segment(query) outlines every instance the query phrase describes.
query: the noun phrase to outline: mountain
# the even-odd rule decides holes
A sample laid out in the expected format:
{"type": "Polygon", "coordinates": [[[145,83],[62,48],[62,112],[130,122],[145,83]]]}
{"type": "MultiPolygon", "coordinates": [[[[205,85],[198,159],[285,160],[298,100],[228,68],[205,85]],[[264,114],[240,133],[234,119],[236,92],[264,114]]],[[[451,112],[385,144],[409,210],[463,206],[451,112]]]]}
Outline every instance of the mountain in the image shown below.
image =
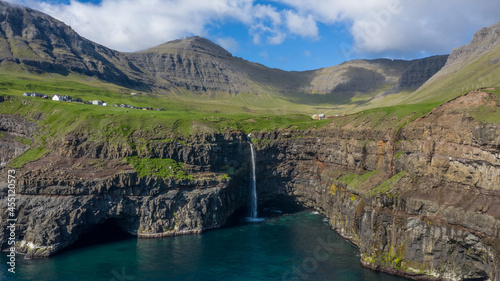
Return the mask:
{"type": "Polygon", "coordinates": [[[112,50],[82,37],[67,25],[43,13],[24,7],[0,1],[0,66],[5,69],[9,68],[36,73],[56,73],[64,75],[75,73],[97,78],[103,81],[137,90],[167,94],[180,94],[189,92],[207,95],[249,93],[276,96],[298,103],[309,102],[348,102],[356,95],[374,95],[383,93],[389,89],[397,91],[418,87],[437,71],[443,59],[439,57],[413,61],[391,60],[359,60],[346,62],[340,65],[316,70],[299,72],[274,69],[233,56],[227,51],[205,38],[195,37],[171,41],[153,48],[137,52],[125,53],[112,50]],[[402,83],[396,84],[402,77],[406,77],[402,83]],[[315,94],[326,94],[319,97],[315,94]]]}
{"type": "Polygon", "coordinates": [[[165,85],[173,85],[179,89],[197,92],[226,92],[232,94],[244,92],[260,94],[282,92],[289,89],[295,89],[306,81],[296,73],[273,69],[235,57],[221,47],[204,38],[196,36],[180,40],[175,40],[147,50],[126,54],[127,58],[135,65],[155,78],[155,86],[166,89],[165,85]]]}
{"type": "Polygon", "coordinates": [[[388,90],[387,93],[398,93],[404,91],[413,91],[417,89],[421,86],[435,74],[440,70],[441,70],[446,63],[448,59],[448,55],[443,55],[441,56],[435,56],[418,60],[408,66],[401,76],[397,83],[388,90]]]}
{"type": "Polygon", "coordinates": [[[75,73],[96,77],[101,80],[128,87],[146,90],[150,90],[152,81],[148,80],[146,74],[136,67],[130,64],[127,58],[121,53],[95,43],[80,36],[66,24],[40,12],[24,7],[0,1],[0,59],[2,67],[15,65],[20,70],[38,73],[56,73],[64,75],[75,73]]]}
{"type": "MultiPolygon", "coordinates": [[[[451,73],[458,70],[466,64],[475,60],[496,50],[498,50],[500,42],[500,22],[489,27],[486,27],[476,32],[473,37],[470,43],[467,45],[454,49],[450,55],[450,58],[441,72],[437,77],[438,77],[446,73],[451,73]]],[[[491,61],[491,64],[495,64],[499,62],[498,58],[491,61]]]]}
{"type": "Polygon", "coordinates": [[[500,85],[500,22],[489,27],[484,28],[475,33],[470,43],[464,46],[454,49],[451,53],[443,68],[439,71],[422,86],[405,100],[406,103],[416,103],[424,101],[444,101],[452,99],[469,91],[469,90],[500,85]]]}

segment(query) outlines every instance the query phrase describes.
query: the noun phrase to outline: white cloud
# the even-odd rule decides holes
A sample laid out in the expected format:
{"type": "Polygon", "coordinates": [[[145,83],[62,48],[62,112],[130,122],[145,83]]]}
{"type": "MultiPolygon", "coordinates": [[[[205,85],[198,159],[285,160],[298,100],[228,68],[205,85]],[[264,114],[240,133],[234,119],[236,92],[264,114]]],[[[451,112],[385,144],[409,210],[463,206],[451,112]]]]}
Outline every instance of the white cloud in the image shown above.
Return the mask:
{"type": "Polygon", "coordinates": [[[286,33],[282,29],[282,15],[275,7],[268,5],[255,5],[253,13],[253,23],[250,28],[250,33],[253,37],[254,44],[262,44],[262,37],[266,38],[265,43],[270,44],[276,45],[280,44],[284,41],[286,37],[286,33]]]}
{"type": "MultiPolygon", "coordinates": [[[[466,43],[474,31],[497,22],[500,18],[500,7],[497,0],[472,1],[468,0],[443,0],[439,1],[427,0],[412,1],[396,0],[361,0],[355,1],[333,0],[279,0],[267,1],[267,5],[259,4],[254,0],[103,0],[100,5],[95,5],[71,0],[70,4],[51,4],[34,0],[10,0],[45,12],[67,23],[83,36],[109,47],[123,51],[132,51],[148,48],[171,40],[193,35],[210,36],[210,30],[232,23],[240,23],[246,26],[255,44],[282,44],[286,39],[299,37],[316,40],[321,37],[318,27],[320,23],[331,26],[346,26],[354,39],[354,46],[342,45],[345,53],[373,56],[388,54],[403,57],[412,57],[422,54],[448,53],[454,48],[466,43]]],[[[236,44],[221,34],[216,41],[228,48],[237,48],[236,44]]]]}
{"type": "Polygon", "coordinates": [[[208,25],[226,20],[237,20],[245,24],[252,24],[253,0],[216,0],[212,1],[190,0],[104,0],[98,5],[71,0],[70,4],[52,4],[31,0],[12,0],[11,2],[22,4],[45,12],[73,27],[80,35],[107,46],[122,51],[133,51],[148,48],[172,40],[192,35],[208,36],[206,28],[208,25]]]}
{"type": "Polygon", "coordinates": [[[306,17],[302,16],[292,11],[288,10],[289,11],[285,11],[286,24],[289,31],[294,34],[304,37],[318,38],[318,28],[316,22],[313,18],[311,14],[306,17]]]}
{"type": "MultiPolygon", "coordinates": [[[[258,4],[253,0],[215,0],[211,1],[197,0],[104,0],[98,5],[71,0],[69,4],[54,4],[54,1],[48,2],[32,0],[9,0],[12,2],[28,6],[49,14],[72,26],[80,35],[112,48],[122,51],[133,51],[148,48],[172,40],[192,35],[210,36],[208,27],[224,25],[230,22],[238,22],[247,26],[255,44],[268,44],[277,45],[283,43],[289,33],[304,37],[315,37],[318,33],[316,23],[311,16],[304,16],[285,10],[278,10],[275,6],[258,4]]],[[[221,44],[231,44],[234,48],[234,42],[224,41],[219,40],[221,44]]]]}
{"type": "Polygon", "coordinates": [[[390,53],[402,56],[414,56],[418,54],[441,53],[448,53],[454,48],[467,43],[472,33],[481,28],[495,23],[500,20],[500,6],[497,0],[470,1],[466,0],[443,0],[439,1],[427,0],[412,1],[394,0],[367,0],[353,1],[331,0],[312,0],[308,1],[296,0],[276,0],[284,4],[288,5],[303,14],[310,16],[315,20],[326,24],[343,23],[350,26],[350,31],[354,39],[354,45],[349,52],[355,52],[363,54],[375,54],[390,53]]]}

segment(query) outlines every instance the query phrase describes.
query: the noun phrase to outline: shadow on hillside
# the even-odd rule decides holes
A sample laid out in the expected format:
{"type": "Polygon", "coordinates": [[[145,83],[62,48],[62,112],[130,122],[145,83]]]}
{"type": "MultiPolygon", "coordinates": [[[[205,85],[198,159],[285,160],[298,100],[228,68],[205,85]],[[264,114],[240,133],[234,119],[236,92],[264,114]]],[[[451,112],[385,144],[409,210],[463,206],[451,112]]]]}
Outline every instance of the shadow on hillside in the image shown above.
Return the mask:
{"type": "Polygon", "coordinates": [[[351,93],[330,93],[326,94],[293,94],[285,96],[286,100],[293,103],[306,105],[317,106],[326,104],[339,105],[345,105],[350,104],[359,106],[368,103],[371,99],[363,100],[353,100],[355,94],[351,93]]]}

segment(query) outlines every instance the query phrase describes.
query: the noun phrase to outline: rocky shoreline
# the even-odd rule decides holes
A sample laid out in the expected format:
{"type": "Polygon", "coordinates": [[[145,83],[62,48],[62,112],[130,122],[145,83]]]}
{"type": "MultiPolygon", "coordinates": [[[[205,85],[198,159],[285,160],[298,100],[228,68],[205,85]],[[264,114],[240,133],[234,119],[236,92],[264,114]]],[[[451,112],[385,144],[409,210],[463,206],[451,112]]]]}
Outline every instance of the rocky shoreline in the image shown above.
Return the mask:
{"type": "MultiPolygon", "coordinates": [[[[333,122],[323,128],[306,130],[282,129],[271,132],[252,132],[257,152],[258,189],[260,202],[285,199],[316,210],[328,218],[333,229],[358,247],[361,254],[361,263],[366,267],[417,280],[500,280],[500,163],[500,125],[478,122],[459,109],[463,107],[499,106],[488,92],[475,91],[440,106],[425,116],[398,128],[382,129],[360,122],[357,126],[333,122]]],[[[155,157],[168,158],[185,163],[189,174],[198,175],[192,180],[159,179],[155,177],[140,177],[132,167],[119,160],[132,154],[128,149],[110,150],[103,144],[92,143],[80,136],[69,136],[50,154],[19,169],[17,197],[19,207],[17,228],[19,251],[30,257],[48,257],[71,245],[93,226],[112,220],[122,229],[139,237],[160,237],[201,232],[223,226],[233,214],[247,205],[249,148],[244,132],[233,131],[222,134],[214,133],[194,136],[184,142],[171,141],[152,145],[149,153],[155,157]],[[103,160],[98,169],[86,162],[95,158],[103,160]],[[230,179],[221,177],[229,168],[232,172],[230,179]]],[[[17,137],[32,138],[36,124],[17,117],[2,116],[0,125],[6,136],[0,143],[2,163],[7,163],[15,157],[11,150],[23,151],[29,148],[16,141],[17,137]]],[[[6,230],[6,182],[0,188],[1,228],[6,230]]],[[[5,230],[0,237],[1,247],[6,248],[7,234],[5,230]]]]}

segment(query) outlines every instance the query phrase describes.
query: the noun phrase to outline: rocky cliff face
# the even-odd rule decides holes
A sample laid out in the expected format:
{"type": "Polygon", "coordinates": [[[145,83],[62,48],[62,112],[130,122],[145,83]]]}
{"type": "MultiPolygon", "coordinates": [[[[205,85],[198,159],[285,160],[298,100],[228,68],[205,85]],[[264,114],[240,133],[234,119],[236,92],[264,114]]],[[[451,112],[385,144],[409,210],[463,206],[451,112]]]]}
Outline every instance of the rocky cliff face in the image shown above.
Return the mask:
{"type": "Polygon", "coordinates": [[[500,42],[500,22],[493,25],[482,29],[475,33],[470,43],[469,44],[455,49],[450,55],[450,59],[446,65],[445,71],[451,71],[455,70],[461,64],[475,58],[480,57],[490,52],[492,48],[497,47],[500,42]]]}
{"type": "Polygon", "coordinates": [[[440,70],[441,70],[446,63],[449,56],[445,55],[443,56],[435,56],[418,60],[411,64],[403,73],[399,79],[396,84],[389,89],[386,93],[390,94],[393,93],[398,93],[404,91],[413,91],[417,89],[421,86],[433,76],[440,70]]]}
{"type": "MultiPolygon", "coordinates": [[[[333,228],[360,248],[362,264],[368,267],[420,280],[500,280],[500,187],[500,129],[498,124],[479,121],[472,112],[476,109],[499,107],[496,95],[477,91],[453,100],[399,129],[377,129],[365,122],[335,120],[323,128],[303,131],[284,129],[271,132],[256,132],[252,133],[257,152],[260,203],[272,200],[294,201],[319,211],[328,217],[333,228]]],[[[68,136],[55,152],[27,165],[18,171],[18,219],[17,230],[20,249],[33,257],[49,256],[72,244],[93,226],[111,221],[130,233],[142,237],[156,237],[200,232],[222,226],[235,211],[245,206],[248,195],[248,170],[249,152],[245,134],[235,131],[222,134],[215,132],[197,135],[183,141],[151,142],[151,149],[143,156],[175,159],[184,162],[193,179],[162,179],[152,176],[140,177],[136,171],[121,159],[137,150],[108,150],[105,143],[95,144],[81,136],[68,136]],[[220,176],[229,170],[233,170],[230,180],[220,176]]],[[[9,118],[1,123],[5,134],[31,136],[36,125],[20,118],[9,118]]],[[[6,211],[6,187],[4,182],[0,199],[0,208],[6,211]]],[[[1,218],[0,227],[6,230],[5,212],[1,218]]],[[[3,231],[0,240],[4,247],[8,234],[3,231]]],[[[8,146],[8,139],[1,142],[8,146]]]]}
{"type": "MultiPolygon", "coordinates": [[[[483,28],[475,33],[469,44],[460,47],[453,50],[444,66],[439,72],[425,83],[425,85],[432,85],[432,83],[439,83],[442,79],[460,71],[465,67],[482,57],[484,57],[484,62],[482,62],[480,67],[477,68],[473,66],[469,70],[471,74],[478,75],[473,81],[474,83],[481,82],[486,82],[487,86],[496,85],[497,79],[488,77],[489,72],[495,72],[489,69],[487,73],[478,74],[482,69],[486,69],[500,62],[500,58],[498,54],[500,39],[500,22],[491,26],[483,28]]],[[[469,78],[461,76],[462,78],[469,78]]]]}
{"type": "MultiPolygon", "coordinates": [[[[194,233],[198,233],[224,225],[232,214],[246,203],[247,190],[239,185],[243,182],[248,187],[247,179],[241,179],[236,174],[232,181],[220,176],[220,169],[227,167],[236,170],[244,169],[244,163],[239,162],[247,152],[246,138],[240,132],[230,132],[223,135],[198,135],[182,143],[173,140],[152,146],[151,153],[160,157],[174,159],[188,163],[186,169],[197,177],[189,179],[163,179],[152,176],[139,177],[137,172],[120,158],[128,155],[130,151],[126,149],[109,151],[104,144],[91,144],[84,137],[68,136],[64,142],[55,152],[27,165],[24,169],[16,169],[16,202],[18,251],[26,253],[28,257],[44,257],[52,255],[74,243],[77,239],[97,225],[108,223],[113,223],[128,233],[141,237],[159,237],[194,233]]],[[[32,134],[36,124],[28,122],[21,118],[2,118],[2,130],[9,135],[24,132],[32,134]]],[[[0,186],[3,210],[0,224],[3,228],[0,242],[5,247],[7,238],[6,225],[7,210],[6,205],[7,185],[4,181],[0,186]]],[[[9,138],[2,138],[1,146],[8,147],[11,142],[9,138]]],[[[3,155],[7,162],[12,155],[3,155]]]]}
{"type": "Polygon", "coordinates": [[[497,207],[500,202],[500,132],[498,124],[487,124],[475,120],[459,109],[465,107],[470,109],[482,106],[498,106],[495,96],[481,92],[473,92],[437,108],[427,115],[409,124],[399,131],[386,131],[370,130],[361,126],[352,129],[351,125],[333,126],[318,131],[302,132],[285,131],[258,135],[264,141],[258,152],[260,172],[261,198],[272,198],[278,194],[286,194],[297,199],[305,205],[318,210],[328,217],[333,228],[360,248],[361,262],[367,267],[421,280],[500,280],[500,213],[497,207]]]}
{"type": "Polygon", "coordinates": [[[0,115],[0,135],[2,135],[2,140],[0,143],[0,167],[4,167],[9,162],[16,157],[24,153],[29,148],[37,126],[37,123],[27,122],[24,118],[7,115],[0,115]]]}

